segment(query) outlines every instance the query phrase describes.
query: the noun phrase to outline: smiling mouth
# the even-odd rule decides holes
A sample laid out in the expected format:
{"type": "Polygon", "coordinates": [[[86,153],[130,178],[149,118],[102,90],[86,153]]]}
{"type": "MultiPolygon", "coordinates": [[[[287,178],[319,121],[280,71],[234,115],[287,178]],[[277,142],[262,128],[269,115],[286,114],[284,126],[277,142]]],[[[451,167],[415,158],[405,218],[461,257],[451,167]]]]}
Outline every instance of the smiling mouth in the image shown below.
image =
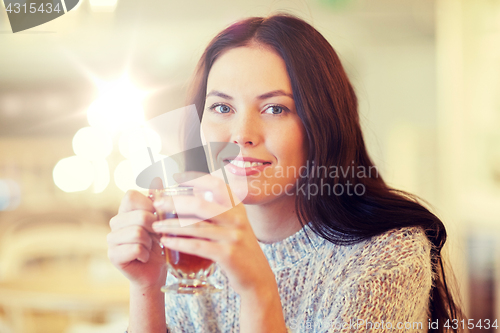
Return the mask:
{"type": "Polygon", "coordinates": [[[271,164],[270,162],[254,162],[239,160],[225,160],[225,162],[227,162],[231,164],[240,168],[244,168],[257,167],[259,166],[271,164]]]}

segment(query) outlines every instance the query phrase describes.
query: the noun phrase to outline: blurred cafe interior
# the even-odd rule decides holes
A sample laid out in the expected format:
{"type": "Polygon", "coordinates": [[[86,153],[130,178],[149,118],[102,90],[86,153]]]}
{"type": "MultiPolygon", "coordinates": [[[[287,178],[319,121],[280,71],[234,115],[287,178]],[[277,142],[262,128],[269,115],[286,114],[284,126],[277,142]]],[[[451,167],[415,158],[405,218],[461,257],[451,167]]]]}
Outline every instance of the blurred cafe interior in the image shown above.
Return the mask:
{"type": "MultiPolygon", "coordinates": [[[[242,1],[81,0],[76,8],[48,23],[13,34],[4,6],[0,3],[0,333],[91,333],[124,331],[127,326],[128,282],[108,261],[106,238],[110,218],[116,214],[122,195],[129,189],[136,189],[134,173],[127,155],[129,138],[134,135],[134,125],[185,105],[186,89],[197,61],[209,40],[224,27],[242,17],[267,15],[280,11],[294,14],[313,24],[331,43],[338,53],[356,89],[364,132],[370,152],[384,178],[394,187],[412,192],[423,198],[446,225],[449,236],[445,251],[455,275],[467,316],[475,320],[500,318],[500,68],[500,0],[266,0],[242,1]]],[[[162,150],[162,142],[149,132],[156,154],[162,150]]],[[[494,332],[476,327],[469,332],[494,332]]]]}

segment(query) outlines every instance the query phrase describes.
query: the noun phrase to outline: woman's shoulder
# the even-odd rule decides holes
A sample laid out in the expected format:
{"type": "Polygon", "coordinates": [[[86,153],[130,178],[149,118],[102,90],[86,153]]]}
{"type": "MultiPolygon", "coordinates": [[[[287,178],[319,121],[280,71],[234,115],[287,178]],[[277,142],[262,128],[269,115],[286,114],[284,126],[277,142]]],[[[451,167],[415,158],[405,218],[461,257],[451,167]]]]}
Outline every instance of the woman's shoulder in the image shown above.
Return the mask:
{"type": "Polygon", "coordinates": [[[389,253],[399,258],[403,259],[412,254],[417,255],[429,256],[432,245],[425,233],[422,227],[416,226],[391,229],[363,242],[363,252],[372,253],[376,252],[377,253],[384,254],[382,258],[388,258],[389,253]]]}
{"type": "Polygon", "coordinates": [[[421,227],[404,227],[390,230],[353,245],[338,247],[339,251],[334,256],[337,265],[332,265],[330,272],[325,272],[325,276],[334,276],[322,288],[321,298],[324,304],[333,304],[327,311],[326,317],[329,321],[342,323],[354,318],[372,322],[390,321],[395,325],[401,321],[426,323],[429,295],[432,285],[432,273],[430,256],[431,244],[421,227]],[[380,306],[367,306],[367,304],[379,304],[380,306]]]}
{"type": "Polygon", "coordinates": [[[429,257],[432,244],[427,237],[422,227],[414,226],[391,229],[354,244],[348,245],[336,245],[327,241],[321,247],[328,252],[332,251],[341,253],[343,257],[348,258],[354,256],[358,259],[363,258],[382,260],[389,260],[395,257],[402,259],[412,255],[421,255],[429,257]]]}
{"type": "Polygon", "coordinates": [[[410,227],[404,227],[392,229],[378,235],[372,237],[362,243],[364,248],[401,250],[412,249],[416,250],[419,249],[425,249],[430,251],[431,243],[425,233],[424,229],[419,226],[412,226],[410,227]]]}
{"type": "Polygon", "coordinates": [[[416,226],[392,229],[373,237],[358,244],[355,248],[350,259],[357,266],[362,269],[364,273],[369,275],[377,271],[397,268],[401,270],[416,271],[416,270],[430,272],[431,270],[431,261],[430,259],[432,244],[427,237],[422,227],[416,226]]]}
{"type": "Polygon", "coordinates": [[[332,274],[339,277],[358,277],[376,275],[388,270],[395,269],[404,274],[418,271],[427,276],[431,274],[431,252],[432,244],[427,237],[423,228],[416,226],[392,229],[357,243],[349,245],[339,245],[327,241],[321,242],[312,255],[308,263],[324,267],[324,274],[332,274]]]}

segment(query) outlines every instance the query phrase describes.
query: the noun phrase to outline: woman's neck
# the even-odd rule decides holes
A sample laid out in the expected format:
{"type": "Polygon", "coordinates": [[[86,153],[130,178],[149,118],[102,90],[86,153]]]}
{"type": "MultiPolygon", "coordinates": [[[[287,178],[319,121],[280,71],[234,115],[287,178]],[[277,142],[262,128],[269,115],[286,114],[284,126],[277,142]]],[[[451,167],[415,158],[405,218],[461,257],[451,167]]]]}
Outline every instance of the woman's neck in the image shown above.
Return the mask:
{"type": "Polygon", "coordinates": [[[295,208],[295,197],[291,196],[285,196],[263,204],[245,205],[247,215],[257,238],[260,242],[267,243],[272,243],[280,241],[294,234],[302,228],[297,216],[295,208]]]}

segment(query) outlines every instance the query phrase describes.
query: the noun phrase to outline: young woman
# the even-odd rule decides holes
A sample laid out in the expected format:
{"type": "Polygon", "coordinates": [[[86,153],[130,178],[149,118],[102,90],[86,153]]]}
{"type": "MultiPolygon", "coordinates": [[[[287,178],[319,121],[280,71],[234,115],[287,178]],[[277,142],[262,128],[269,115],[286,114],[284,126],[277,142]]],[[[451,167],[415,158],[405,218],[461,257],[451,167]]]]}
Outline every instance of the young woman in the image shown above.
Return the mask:
{"type": "MultiPolygon", "coordinates": [[[[108,238],[110,260],[131,281],[129,333],[166,332],[359,332],[375,330],[421,332],[429,331],[444,332],[446,319],[460,319],[462,314],[452,297],[446,282],[441,251],[446,239],[443,223],[408,194],[389,188],[377,172],[366,150],[359,122],[356,96],[336,53],[321,34],[304,21],[288,15],[276,15],[265,18],[251,18],[233,24],[214,38],[202,56],[193,85],[192,101],[197,107],[205,140],[209,142],[230,142],[239,146],[243,160],[254,164],[231,161],[225,166],[232,191],[244,201],[233,208],[227,198],[227,185],[219,178],[208,176],[188,181],[184,184],[212,191],[215,199],[209,202],[199,198],[175,201],[178,214],[193,214],[209,221],[196,224],[204,228],[174,228],[166,221],[155,221],[153,203],[145,196],[132,190],[126,194],[116,216],[110,221],[111,231],[108,238]],[[180,295],[164,295],[159,291],[167,277],[164,258],[154,236],[166,232],[191,238],[161,237],[165,247],[211,259],[218,264],[213,278],[224,290],[219,293],[200,296],[180,295]],[[242,188],[248,188],[248,194],[240,193],[242,188]]],[[[179,180],[191,178],[189,174],[181,174],[179,180]]]]}

